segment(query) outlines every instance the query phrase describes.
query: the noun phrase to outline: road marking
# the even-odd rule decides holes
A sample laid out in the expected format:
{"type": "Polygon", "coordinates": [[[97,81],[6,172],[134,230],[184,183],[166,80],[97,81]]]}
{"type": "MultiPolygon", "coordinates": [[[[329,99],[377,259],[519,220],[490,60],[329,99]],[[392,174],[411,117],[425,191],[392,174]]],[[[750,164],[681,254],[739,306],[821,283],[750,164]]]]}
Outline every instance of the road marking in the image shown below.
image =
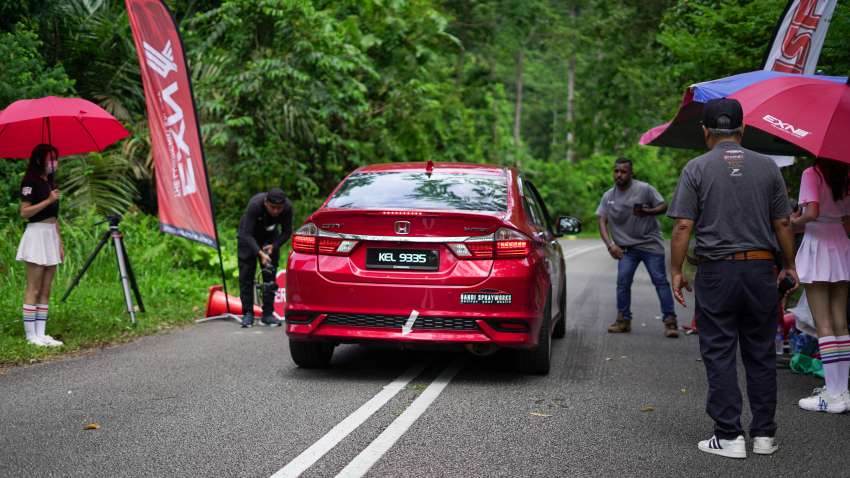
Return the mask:
{"type": "Polygon", "coordinates": [[[594,246],[589,246],[578,249],[564,256],[565,261],[568,259],[596,250],[602,249],[605,245],[596,245],[594,246]]]}
{"type": "Polygon", "coordinates": [[[429,362],[423,359],[412,366],[368,401],[338,424],[312,445],[272,476],[271,478],[297,477],[315,463],[364,422],[402,390],[425,369],[429,362]]]}
{"type": "Polygon", "coordinates": [[[465,364],[465,357],[460,357],[450,364],[411,404],[401,415],[343,469],[338,473],[337,478],[355,478],[364,476],[374,464],[381,459],[427,409],[436,399],[465,364]]]}

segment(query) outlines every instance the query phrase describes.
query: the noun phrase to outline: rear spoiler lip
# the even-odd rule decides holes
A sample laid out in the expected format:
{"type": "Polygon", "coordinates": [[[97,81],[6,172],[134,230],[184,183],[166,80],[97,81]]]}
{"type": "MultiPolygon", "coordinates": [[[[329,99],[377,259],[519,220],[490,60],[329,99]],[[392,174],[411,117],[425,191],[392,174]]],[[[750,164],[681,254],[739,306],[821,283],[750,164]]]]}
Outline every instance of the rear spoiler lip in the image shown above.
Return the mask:
{"type": "Polygon", "coordinates": [[[311,216],[319,215],[323,213],[328,214],[340,213],[359,214],[370,216],[391,216],[395,214],[402,216],[412,215],[426,217],[436,217],[448,215],[474,216],[504,219],[510,217],[510,212],[506,210],[491,211],[475,210],[443,209],[415,209],[393,208],[368,209],[356,208],[334,208],[323,206],[314,212],[311,216]]]}
{"type": "Polygon", "coordinates": [[[386,236],[338,233],[332,233],[319,229],[318,237],[331,237],[346,240],[382,242],[398,242],[421,243],[450,243],[463,242],[470,240],[482,241],[489,237],[489,240],[493,240],[495,235],[491,234],[482,236],[456,236],[452,237],[442,236],[386,236]]]}

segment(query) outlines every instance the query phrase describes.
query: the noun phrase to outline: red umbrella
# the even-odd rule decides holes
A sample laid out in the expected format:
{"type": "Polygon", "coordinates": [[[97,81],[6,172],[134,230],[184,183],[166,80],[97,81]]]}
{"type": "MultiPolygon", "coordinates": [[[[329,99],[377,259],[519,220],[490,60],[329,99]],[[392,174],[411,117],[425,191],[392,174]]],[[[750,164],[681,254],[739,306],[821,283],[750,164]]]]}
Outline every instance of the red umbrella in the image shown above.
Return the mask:
{"type": "Polygon", "coordinates": [[[129,135],[128,131],[110,114],[95,104],[83,99],[48,96],[48,97],[15,101],[0,113],[0,157],[13,158],[28,158],[34,146],[41,143],[51,144],[59,150],[59,156],[65,156],[103,150],[110,145],[129,135]]]}
{"type": "Polygon", "coordinates": [[[693,85],[686,91],[682,104],[673,121],[647,131],[640,139],[640,144],[693,149],[705,149],[705,144],[700,124],[703,104],[711,99],[727,97],[740,100],[745,114],[744,122],[748,126],[743,139],[743,146],[763,153],[785,155],[811,155],[850,162],[850,122],[850,88],[847,77],[829,77],[817,75],[801,75],[760,70],[693,85]]]}
{"type": "Polygon", "coordinates": [[[794,75],[767,80],[743,89],[728,97],[738,99],[745,112],[744,124],[793,144],[815,156],[850,163],[850,84],[794,75]]]}

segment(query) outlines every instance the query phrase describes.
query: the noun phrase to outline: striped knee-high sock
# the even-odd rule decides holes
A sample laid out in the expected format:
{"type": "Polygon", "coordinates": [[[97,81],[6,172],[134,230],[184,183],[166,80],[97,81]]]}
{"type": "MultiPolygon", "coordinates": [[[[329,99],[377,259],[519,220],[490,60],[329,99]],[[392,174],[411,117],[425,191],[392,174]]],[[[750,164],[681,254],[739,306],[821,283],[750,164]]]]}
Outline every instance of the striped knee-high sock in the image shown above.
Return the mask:
{"type": "Polygon", "coordinates": [[[839,393],[842,393],[848,391],[848,378],[850,375],[850,335],[836,336],[837,351],[843,350],[843,358],[839,352],[839,357],[837,362],[838,368],[837,386],[839,393]]]}
{"type": "Polygon", "coordinates": [[[841,376],[842,363],[850,359],[850,344],[846,341],[840,341],[834,336],[824,336],[819,339],[819,350],[824,369],[826,388],[827,393],[833,395],[842,393],[847,390],[847,378],[842,380],[841,376]]]}
{"type": "Polygon", "coordinates": [[[46,323],[48,319],[48,304],[36,304],[36,317],[35,328],[37,337],[45,337],[46,323]]]}
{"type": "Polygon", "coordinates": [[[36,339],[36,316],[37,310],[35,305],[31,304],[23,304],[23,320],[26,339],[30,341],[36,339]]]}

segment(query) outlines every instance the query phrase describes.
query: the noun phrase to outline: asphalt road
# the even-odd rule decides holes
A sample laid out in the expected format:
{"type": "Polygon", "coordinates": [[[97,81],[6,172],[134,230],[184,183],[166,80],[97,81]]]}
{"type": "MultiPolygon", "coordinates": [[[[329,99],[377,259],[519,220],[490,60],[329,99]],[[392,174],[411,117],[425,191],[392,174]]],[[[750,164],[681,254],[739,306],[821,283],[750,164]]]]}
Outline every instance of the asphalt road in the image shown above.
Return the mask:
{"type": "MultiPolygon", "coordinates": [[[[271,477],[304,470],[302,476],[606,476],[683,476],[850,477],[850,417],[802,412],[795,401],[819,384],[818,380],[781,370],[778,414],[780,449],[774,456],[732,460],[697,452],[696,441],[710,437],[712,424],[703,411],[706,383],[696,337],[664,338],[654,288],[641,267],[633,291],[634,329],[630,335],[609,335],[604,330],[615,316],[614,287],[616,265],[594,241],[564,241],[568,258],[569,316],[567,338],[555,342],[553,371],[546,377],[525,376],[512,370],[510,353],[483,358],[443,352],[409,352],[338,346],[331,370],[309,371],[296,368],[290,360],[284,335],[279,328],[240,329],[235,323],[207,323],[79,357],[13,369],[0,376],[0,477],[87,476],[217,476],[271,477]],[[99,423],[98,430],[83,430],[88,423],[99,423]]],[[[689,322],[690,310],[680,310],[680,316],[689,322]]]]}

